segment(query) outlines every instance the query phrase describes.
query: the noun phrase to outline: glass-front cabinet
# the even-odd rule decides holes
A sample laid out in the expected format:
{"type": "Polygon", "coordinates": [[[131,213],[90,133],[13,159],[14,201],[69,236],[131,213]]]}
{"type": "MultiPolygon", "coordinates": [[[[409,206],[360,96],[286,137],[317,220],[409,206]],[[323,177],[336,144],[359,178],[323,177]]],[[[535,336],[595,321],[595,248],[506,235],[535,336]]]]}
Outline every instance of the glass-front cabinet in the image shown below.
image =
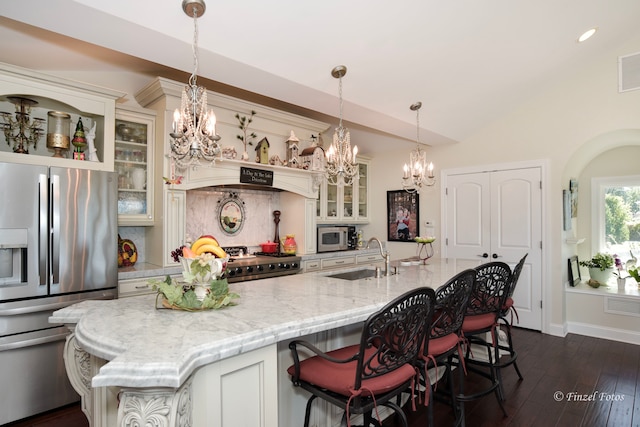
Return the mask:
{"type": "Polygon", "coordinates": [[[138,109],[126,106],[118,106],[116,111],[115,130],[115,170],[118,174],[118,222],[120,226],[136,226],[153,225],[154,216],[153,211],[153,189],[154,179],[153,156],[155,129],[155,111],[138,109]]]}
{"type": "Polygon", "coordinates": [[[321,224],[334,223],[365,223],[369,221],[368,210],[368,202],[369,198],[368,185],[368,174],[369,164],[367,160],[359,158],[359,176],[353,180],[352,184],[342,186],[335,184],[328,184],[326,181],[322,183],[319,189],[316,207],[317,223],[321,224]]]}

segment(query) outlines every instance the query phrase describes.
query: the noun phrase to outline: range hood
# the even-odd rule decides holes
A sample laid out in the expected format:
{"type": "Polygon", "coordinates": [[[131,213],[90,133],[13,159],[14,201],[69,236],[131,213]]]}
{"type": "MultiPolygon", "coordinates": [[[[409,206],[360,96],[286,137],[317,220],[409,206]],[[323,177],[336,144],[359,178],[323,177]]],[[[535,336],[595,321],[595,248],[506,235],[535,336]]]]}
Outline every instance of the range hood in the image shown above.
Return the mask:
{"type": "Polygon", "coordinates": [[[265,191],[282,191],[291,192],[307,198],[317,199],[318,184],[322,175],[318,173],[301,169],[224,159],[218,161],[214,164],[186,170],[184,179],[182,184],[174,185],[175,190],[190,190],[208,187],[224,187],[257,189],[265,191]],[[241,181],[241,169],[262,172],[272,178],[272,184],[258,184],[241,181]]]}

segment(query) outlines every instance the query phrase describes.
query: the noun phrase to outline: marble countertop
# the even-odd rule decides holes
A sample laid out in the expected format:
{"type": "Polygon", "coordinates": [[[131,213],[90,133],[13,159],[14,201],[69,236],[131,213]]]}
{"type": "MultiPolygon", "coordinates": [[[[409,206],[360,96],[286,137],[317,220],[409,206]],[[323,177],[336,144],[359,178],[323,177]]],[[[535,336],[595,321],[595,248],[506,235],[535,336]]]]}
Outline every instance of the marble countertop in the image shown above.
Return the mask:
{"type": "Polygon", "coordinates": [[[417,286],[438,287],[458,272],[475,265],[470,261],[430,259],[426,265],[412,266],[398,266],[398,274],[379,278],[372,278],[348,281],[327,276],[337,271],[309,273],[230,284],[231,290],[239,294],[238,304],[224,309],[202,312],[186,312],[155,308],[155,294],[105,301],[85,301],[54,312],[49,319],[51,323],[76,324],[76,339],[87,352],[109,361],[92,380],[93,387],[109,386],[132,387],[178,387],[199,367],[284,340],[364,321],[369,315],[397,296],[417,286]]]}
{"type": "MultiPolygon", "coordinates": [[[[118,280],[149,278],[152,277],[163,277],[167,275],[180,275],[182,270],[179,264],[176,263],[175,267],[163,267],[148,263],[138,263],[133,266],[118,268],[118,280]]],[[[360,249],[345,251],[320,253],[318,254],[309,254],[301,255],[301,261],[350,256],[374,254],[378,254],[381,252],[377,246],[369,249],[360,249]]]]}

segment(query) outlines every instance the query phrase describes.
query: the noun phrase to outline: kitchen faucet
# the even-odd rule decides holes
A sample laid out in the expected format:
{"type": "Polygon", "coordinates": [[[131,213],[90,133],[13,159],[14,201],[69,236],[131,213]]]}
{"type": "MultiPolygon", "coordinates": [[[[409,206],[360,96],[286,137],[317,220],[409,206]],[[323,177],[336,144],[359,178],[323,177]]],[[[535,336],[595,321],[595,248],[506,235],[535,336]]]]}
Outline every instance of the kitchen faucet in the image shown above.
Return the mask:
{"type": "Polygon", "coordinates": [[[372,237],[368,240],[367,244],[366,249],[369,249],[371,241],[376,241],[378,244],[380,249],[380,253],[381,255],[384,259],[385,264],[384,275],[387,276],[389,275],[390,265],[390,253],[387,251],[383,251],[383,247],[381,241],[376,237],[372,237]]]}

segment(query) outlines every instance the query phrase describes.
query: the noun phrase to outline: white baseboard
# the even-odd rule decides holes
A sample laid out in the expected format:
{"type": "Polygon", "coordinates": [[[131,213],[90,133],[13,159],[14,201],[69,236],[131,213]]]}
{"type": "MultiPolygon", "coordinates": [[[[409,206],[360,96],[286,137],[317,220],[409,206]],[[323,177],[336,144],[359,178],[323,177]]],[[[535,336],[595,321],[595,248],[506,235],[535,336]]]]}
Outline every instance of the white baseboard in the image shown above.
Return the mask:
{"type": "Polygon", "coordinates": [[[546,333],[553,336],[565,337],[568,332],[568,326],[566,322],[562,324],[554,324],[556,323],[549,324],[548,330],[544,331],[546,333]]]}
{"type": "Polygon", "coordinates": [[[640,332],[636,332],[625,329],[620,329],[600,326],[596,325],[577,322],[568,322],[567,325],[568,332],[587,336],[611,340],[634,344],[640,344],[640,332]]]}

